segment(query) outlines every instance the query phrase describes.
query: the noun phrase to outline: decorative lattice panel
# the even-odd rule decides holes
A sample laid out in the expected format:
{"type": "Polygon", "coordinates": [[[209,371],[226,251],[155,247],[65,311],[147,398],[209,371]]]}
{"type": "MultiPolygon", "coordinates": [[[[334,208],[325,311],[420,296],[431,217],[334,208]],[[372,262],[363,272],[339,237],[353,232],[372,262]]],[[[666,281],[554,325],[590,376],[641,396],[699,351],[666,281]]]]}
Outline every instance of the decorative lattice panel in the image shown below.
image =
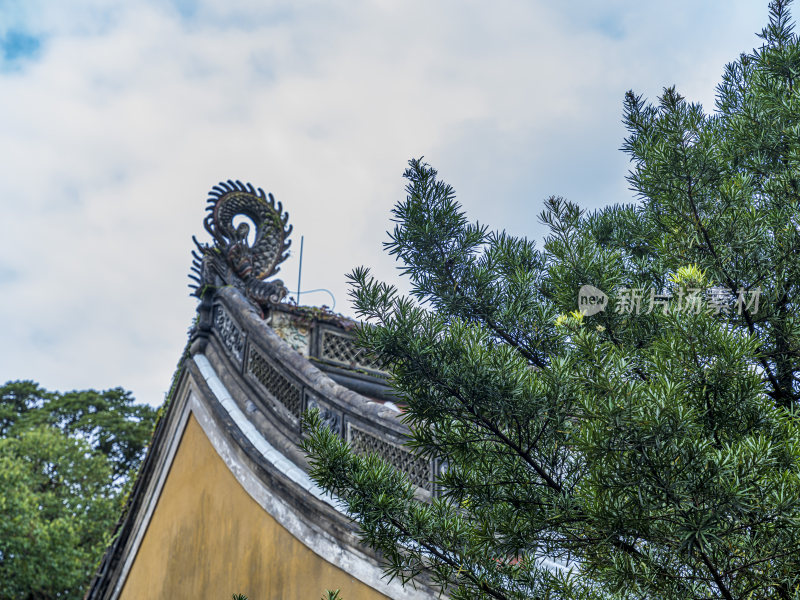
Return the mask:
{"type": "Polygon", "coordinates": [[[387,462],[408,475],[412,483],[421,488],[433,492],[433,480],[430,461],[419,457],[404,448],[381,439],[350,424],[349,429],[349,443],[355,452],[361,454],[376,453],[387,462]]]}
{"type": "Polygon", "coordinates": [[[320,349],[320,358],[333,362],[344,364],[350,367],[363,368],[375,370],[383,370],[381,363],[378,359],[366,353],[365,350],[357,346],[353,337],[340,334],[326,329],[321,330],[320,349]]]}
{"type": "Polygon", "coordinates": [[[230,315],[220,305],[214,306],[214,326],[220,339],[225,347],[237,361],[241,364],[243,356],[245,337],[230,315]]]}
{"type": "Polygon", "coordinates": [[[284,376],[276,369],[257,351],[251,347],[249,358],[248,371],[264,388],[271,395],[279,402],[294,416],[299,419],[303,411],[301,388],[284,376]]]}

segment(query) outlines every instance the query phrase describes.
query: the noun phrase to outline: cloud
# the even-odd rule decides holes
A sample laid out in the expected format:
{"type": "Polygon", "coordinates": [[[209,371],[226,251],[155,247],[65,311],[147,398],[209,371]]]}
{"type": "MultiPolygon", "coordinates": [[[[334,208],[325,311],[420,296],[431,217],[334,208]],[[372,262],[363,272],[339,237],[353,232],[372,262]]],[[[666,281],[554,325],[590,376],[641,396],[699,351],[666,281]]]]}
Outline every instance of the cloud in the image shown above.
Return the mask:
{"type": "MultiPolygon", "coordinates": [[[[766,12],[743,2],[709,2],[707,6],[681,0],[663,6],[617,0],[602,6],[586,1],[557,7],[549,2],[374,2],[132,1],[121,3],[93,0],[57,3],[33,1],[0,4],[1,39],[10,39],[15,70],[0,73],[0,194],[4,204],[0,226],[0,379],[33,378],[53,388],[126,386],[145,402],[161,402],[195,309],[186,287],[192,234],[200,234],[206,193],[218,180],[241,179],[272,192],[285,204],[295,228],[293,254],[280,273],[291,289],[296,285],[299,236],[304,235],[303,289],[328,288],[336,295],[337,310],[348,311],[344,274],[357,264],[373,265],[380,276],[396,281],[393,262],[381,252],[391,207],[403,194],[402,172],[409,158],[424,155],[457,190],[470,216],[497,228],[541,238],[536,220],[543,198],[558,193],[589,207],[630,200],[624,179],[627,162],[617,150],[624,134],[620,124],[622,95],[630,86],[652,96],[671,83],[709,104],[724,62],[752,46],[766,12]]],[[[304,301],[331,304],[322,292],[304,301]]]]}

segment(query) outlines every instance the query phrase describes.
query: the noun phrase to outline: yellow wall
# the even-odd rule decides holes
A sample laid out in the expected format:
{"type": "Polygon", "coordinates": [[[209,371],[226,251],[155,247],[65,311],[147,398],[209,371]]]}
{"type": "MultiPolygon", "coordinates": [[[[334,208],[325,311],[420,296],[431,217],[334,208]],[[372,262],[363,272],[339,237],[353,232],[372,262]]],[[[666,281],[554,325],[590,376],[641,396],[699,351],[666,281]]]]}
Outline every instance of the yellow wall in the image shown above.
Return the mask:
{"type": "Polygon", "coordinates": [[[345,600],[359,600],[385,597],[319,557],[297,540],[257,504],[240,485],[217,454],[194,417],[190,416],[179,447],[152,518],[121,594],[122,600],[174,600],[186,598],[201,600],[230,600],[232,593],[244,593],[251,600],[318,600],[326,589],[341,588],[345,600]]]}

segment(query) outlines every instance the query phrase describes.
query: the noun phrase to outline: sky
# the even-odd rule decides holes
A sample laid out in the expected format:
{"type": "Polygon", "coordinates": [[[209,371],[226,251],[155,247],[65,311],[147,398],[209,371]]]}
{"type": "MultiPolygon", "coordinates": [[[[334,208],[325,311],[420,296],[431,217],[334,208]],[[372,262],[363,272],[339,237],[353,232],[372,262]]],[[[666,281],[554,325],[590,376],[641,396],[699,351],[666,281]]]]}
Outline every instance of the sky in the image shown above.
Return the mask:
{"type": "MultiPolygon", "coordinates": [[[[396,264],[382,252],[393,205],[404,198],[402,173],[409,158],[422,156],[454,187],[470,219],[542,242],[545,232],[536,219],[547,196],[561,195],[588,209],[635,200],[627,185],[628,159],[619,149],[626,134],[621,122],[623,94],[630,89],[654,101],[666,85],[710,110],[724,65],[759,44],[755,34],[767,23],[767,3],[750,0],[592,1],[353,0],[333,2],[246,0],[69,0],[0,0],[0,381],[34,379],[50,390],[126,388],[141,402],[162,403],[193,318],[196,304],[187,287],[192,235],[207,241],[202,222],[208,190],[222,179],[250,182],[281,200],[294,227],[292,253],[280,273],[290,290],[296,290],[300,235],[304,236],[302,289],[326,288],[335,296],[336,311],[351,315],[344,274],[366,264],[382,279],[398,282],[396,264]]],[[[326,292],[302,295],[303,304],[333,304],[326,292]]]]}

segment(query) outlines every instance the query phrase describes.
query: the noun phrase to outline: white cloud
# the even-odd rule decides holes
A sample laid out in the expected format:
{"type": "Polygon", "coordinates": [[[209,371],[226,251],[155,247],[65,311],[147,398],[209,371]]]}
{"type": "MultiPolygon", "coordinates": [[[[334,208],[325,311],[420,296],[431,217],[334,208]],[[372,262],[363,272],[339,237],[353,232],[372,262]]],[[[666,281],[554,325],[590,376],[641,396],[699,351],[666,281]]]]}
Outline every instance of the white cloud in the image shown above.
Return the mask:
{"type": "MultiPolygon", "coordinates": [[[[390,208],[402,195],[401,173],[408,158],[424,154],[456,188],[472,217],[515,233],[540,235],[535,217],[545,196],[562,193],[587,206],[626,200],[625,158],[617,151],[624,133],[619,123],[623,92],[631,86],[652,96],[671,83],[709,104],[724,62],[752,46],[767,12],[743,2],[710,2],[701,9],[688,0],[658,6],[619,0],[607,4],[571,3],[557,9],[550,3],[421,2],[283,3],[214,1],[162,3],[83,0],[67,3],[0,4],[15,27],[42,38],[39,55],[0,75],[0,196],[4,200],[0,227],[0,380],[32,377],[53,388],[126,386],[142,400],[157,404],[166,390],[195,308],[186,288],[192,233],[200,234],[206,193],[219,179],[242,179],[273,192],[289,211],[295,227],[294,251],[305,235],[303,288],[331,288],[341,310],[348,308],[343,274],[357,264],[372,264],[383,277],[394,278],[391,261],[380,253],[390,208]]],[[[281,272],[289,287],[296,286],[296,252],[281,272]]],[[[303,300],[329,304],[324,293],[303,300]]]]}

